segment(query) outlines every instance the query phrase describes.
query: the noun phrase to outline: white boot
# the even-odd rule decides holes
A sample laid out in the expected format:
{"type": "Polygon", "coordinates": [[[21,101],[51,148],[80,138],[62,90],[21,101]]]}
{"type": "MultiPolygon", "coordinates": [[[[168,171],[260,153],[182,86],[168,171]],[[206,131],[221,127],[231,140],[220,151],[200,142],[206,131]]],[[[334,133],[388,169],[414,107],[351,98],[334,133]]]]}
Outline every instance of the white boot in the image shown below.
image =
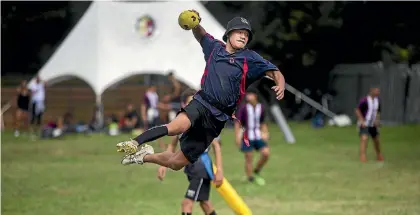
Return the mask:
{"type": "Polygon", "coordinates": [[[152,146],[145,144],[145,145],[141,147],[141,149],[137,152],[133,154],[126,155],[121,162],[121,164],[125,165],[136,164],[144,164],[144,163],[143,159],[145,155],[152,154],[154,154],[154,150],[152,146]]]}
{"type": "Polygon", "coordinates": [[[116,145],[117,149],[117,152],[123,152],[127,154],[132,154],[136,153],[138,145],[137,141],[133,140],[131,140],[127,141],[121,142],[116,145]]]}

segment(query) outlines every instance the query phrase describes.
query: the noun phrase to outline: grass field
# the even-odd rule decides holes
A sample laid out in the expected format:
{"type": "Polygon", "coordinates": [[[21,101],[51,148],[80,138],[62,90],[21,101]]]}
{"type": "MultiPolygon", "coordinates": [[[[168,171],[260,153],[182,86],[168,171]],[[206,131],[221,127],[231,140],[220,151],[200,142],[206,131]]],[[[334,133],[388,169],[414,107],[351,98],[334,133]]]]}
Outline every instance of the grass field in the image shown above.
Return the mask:
{"type": "MultiPolygon", "coordinates": [[[[362,165],[358,160],[358,141],[355,127],[313,129],[307,124],[291,124],[297,140],[295,145],[286,144],[278,127],[270,126],[272,139],[269,143],[272,150],[271,159],[262,173],[268,183],[263,188],[244,182],[243,157],[234,146],[232,129],[226,129],[222,135],[225,176],[250,207],[255,215],[420,215],[420,126],[387,127],[381,128],[385,161],[383,165],[376,163],[372,145],[369,145],[368,163],[362,165]]],[[[165,181],[161,182],[156,179],[156,166],[149,164],[143,166],[135,165],[125,167],[119,164],[121,155],[115,152],[115,143],[127,137],[87,136],[67,136],[65,140],[29,141],[28,137],[15,138],[6,132],[2,136],[2,210],[2,214],[8,215],[36,214],[41,215],[173,215],[181,214],[180,203],[186,190],[187,182],[183,172],[168,172],[165,181]]],[[[214,189],[211,196],[219,215],[229,215],[233,213],[214,189]]],[[[197,205],[193,214],[202,214],[197,205]]]]}

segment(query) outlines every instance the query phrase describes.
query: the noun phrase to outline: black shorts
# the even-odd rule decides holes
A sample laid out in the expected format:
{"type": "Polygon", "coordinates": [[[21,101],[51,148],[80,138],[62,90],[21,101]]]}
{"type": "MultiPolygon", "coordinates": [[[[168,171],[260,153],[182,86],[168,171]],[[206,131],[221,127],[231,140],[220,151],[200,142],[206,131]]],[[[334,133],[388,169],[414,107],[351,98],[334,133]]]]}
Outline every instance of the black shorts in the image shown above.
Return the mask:
{"type": "Polygon", "coordinates": [[[18,97],[17,104],[18,109],[23,110],[21,111],[29,112],[29,104],[30,106],[29,96],[27,97],[19,95],[18,97]]]}
{"type": "Polygon", "coordinates": [[[210,179],[196,178],[188,176],[189,184],[187,191],[186,190],[185,198],[190,199],[194,201],[205,201],[209,200],[210,194],[210,190],[211,186],[210,184],[211,180],[210,179]]]}
{"type": "Polygon", "coordinates": [[[216,119],[210,111],[199,102],[194,99],[184,108],[179,112],[186,112],[187,115],[191,122],[191,128],[183,134],[180,139],[180,146],[181,150],[190,163],[194,163],[199,157],[210,145],[214,138],[218,137],[225,125],[226,121],[220,121],[216,119]]]}
{"type": "Polygon", "coordinates": [[[360,127],[359,130],[359,135],[363,135],[364,134],[369,135],[373,138],[374,138],[379,135],[379,132],[377,127],[360,127]]]}
{"type": "Polygon", "coordinates": [[[18,103],[17,106],[19,110],[20,108],[20,110],[25,112],[29,112],[29,103],[25,104],[26,103],[18,103]]]}

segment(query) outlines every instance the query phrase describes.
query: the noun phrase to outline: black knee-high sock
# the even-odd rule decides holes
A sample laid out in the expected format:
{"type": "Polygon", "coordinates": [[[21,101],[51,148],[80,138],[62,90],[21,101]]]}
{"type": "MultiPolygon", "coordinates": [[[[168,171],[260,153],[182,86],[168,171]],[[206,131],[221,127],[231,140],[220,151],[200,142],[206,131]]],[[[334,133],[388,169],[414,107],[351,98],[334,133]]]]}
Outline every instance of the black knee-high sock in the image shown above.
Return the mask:
{"type": "Polygon", "coordinates": [[[136,140],[139,145],[141,145],[147,142],[153,141],[168,134],[168,130],[166,126],[159,126],[147,130],[143,133],[135,138],[133,139],[136,140]]]}
{"type": "Polygon", "coordinates": [[[188,213],[182,212],[182,215],[192,215],[192,213],[188,213]]]}
{"type": "Polygon", "coordinates": [[[217,215],[215,211],[214,211],[209,214],[210,215],[217,215]]]}

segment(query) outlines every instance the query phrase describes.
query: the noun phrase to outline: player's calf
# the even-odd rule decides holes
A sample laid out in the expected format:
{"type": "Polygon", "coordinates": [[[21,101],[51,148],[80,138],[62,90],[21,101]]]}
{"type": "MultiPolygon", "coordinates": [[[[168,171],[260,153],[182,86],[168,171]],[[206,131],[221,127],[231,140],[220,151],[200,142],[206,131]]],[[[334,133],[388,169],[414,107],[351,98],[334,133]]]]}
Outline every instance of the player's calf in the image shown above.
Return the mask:
{"type": "Polygon", "coordinates": [[[200,206],[205,214],[208,215],[216,215],[216,213],[210,201],[208,200],[206,201],[200,201],[200,206]]]}
{"type": "Polygon", "coordinates": [[[366,134],[361,134],[360,137],[360,150],[359,148],[360,160],[362,162],[366,162],[367,160],[366,155],[366,151],[368,139],[368,135],[366,134]]]}
{"type": "Polygon", "coordinates": [[[191,215],[192,213],[192,212],[194,201],[190,199],[186,198],[182,201],[181,205],[182,209],[182,215],[191,215]]]}
{"type": "Polygon", "coordinates": [[[186,113],[182,112],[173,121],[166,125],[154,127],[145,131],[145,132],[131,140],[118,143],[116,147],[118,152],[124,152],[128,154],[133,154],[137,151],[137,147],[145,143],[153,141],[167,135],[171,136],[178,135],[183,133],[189,129],[191,125],[191,123],[186,113]]]}
{"type": "Polygon", "coordinates": [[[260,158],[255,169],[254,168],[254,173],[258,175],[259,175],[262,169],[267,162],[269,158],[270,152],[269,147],[265,146],[264,147],[260,149],[260,158]]]}
{"type": "Polygon", "coordinates": [[[166,151],[161,153],[154,154],[154,151],[152,147],[146,144],[139,151],[135,153],[130,155],[126,155],[121,162],[124,165],[137,164],[152,163],[169,168],[176,171],[180,170],[190,162],[186,158],[180,150],[174,153],[166,151]]]}

